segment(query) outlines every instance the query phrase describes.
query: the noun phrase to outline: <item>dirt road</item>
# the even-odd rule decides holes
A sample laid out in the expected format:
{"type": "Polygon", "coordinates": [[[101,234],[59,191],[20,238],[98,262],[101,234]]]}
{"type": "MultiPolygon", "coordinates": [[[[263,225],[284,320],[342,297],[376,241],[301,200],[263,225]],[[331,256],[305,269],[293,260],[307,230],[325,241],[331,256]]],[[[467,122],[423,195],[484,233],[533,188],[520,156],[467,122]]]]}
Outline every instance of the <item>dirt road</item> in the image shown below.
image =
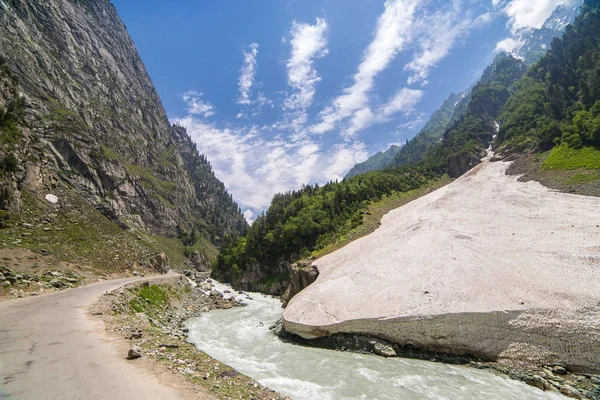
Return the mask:
{"type": "Polygon", "coordinates": [[[184,395],[160,383],[156,378],[124,359],[125,354],[117,353],[112,339],[102,333],[102,326],[86,317],[86,307],[106,292],[135,281],[148,278],[130,278],[102,282],[88,286],[37,297],[32,297],[0,303],[0,399],[129,399],[185,399],[184,395]]]}

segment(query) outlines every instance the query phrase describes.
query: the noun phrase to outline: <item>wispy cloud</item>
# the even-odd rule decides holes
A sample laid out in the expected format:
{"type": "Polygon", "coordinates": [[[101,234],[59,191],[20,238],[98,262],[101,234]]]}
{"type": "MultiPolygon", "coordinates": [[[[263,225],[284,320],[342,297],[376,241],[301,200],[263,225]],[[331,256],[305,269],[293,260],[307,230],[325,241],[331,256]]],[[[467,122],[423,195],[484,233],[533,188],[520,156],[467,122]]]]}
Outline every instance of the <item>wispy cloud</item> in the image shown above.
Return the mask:
{"type": "MultiPolygon", "coordinates": [[[[228,189],[243,208],[250,209],[254,212],[266,209],[275,193],[289,191],[308,183],[324,182],[334,179],[342,179],[347,170],[356,163],[364,160],[368,156],[362,143],[342,144],[335,145],[325,151],[319,143],[307,140],[301,143],[291,143],[283,139],[268,139],[264,128],[250,127],[231,129],[221,129],[192,115],[172,120],[186,128],[193,140],[198,146],[199,151],[207,156],[213,166],[216,176],[224,182],[228,189]]],[[[253,214],[247,213],[251,219],[253,214]]]]}
{"type": "Polygon", "coordinates": [[[284,99],[283,108],[291,113],[287,117],[290,121],[290,127],[297,132],[304,128],[307,120],[307,108],[311,106],[316,92],[316,85],[321,79],[314,67],[314,61],[328,54],[326,34],[328,27],[327,20],[318,17],[315,24],[293,22],[290,34],[291,53],[286,65],[288,76],[288,83],[293,91],[284,99]]]}
{"type": "Polygon", "coordinates": [[[243,105],[247,105],[251,104],[251,92],[255,77],[256,72],[257,58],[259,46],[257,43],[253,43],[248,46],[248,49],[243,52],[244,59],[238,83],[239,89],[239,97],[236,103],[243,105]]]}
{"type": "Polygon", "coordinates": [[[343,94],[334,99],[331,104],[320,113],[320,122],[310,128],[312,132],[320,134],[333,130],[339,122],[359,112],[359,115],[354,118],[355,122],[363,122],[368,111],[360,111],[368,108],[369,99],[368,95],[374,87],[375,79],[379,74],[388,67],[391,62],[404,47],[410,36],[414,15],[418,2],[417,0],[386,0],[384,7],[384,11],[377,22],[374,38],[366,50],[356,73],[353,78],[353,85],[343,90],[343,94]]]}
{"type": "Polygon", "coordinates": [[[209,102],[202,99],[203,93],[198,92],[194,90],[191,90],[184,93],[183,98],[184,101],[187,105],[187,110],[189,114],[202,116],[206,118],[211,116],[215,114],[213,110],[213,106],[209,102]]]}
{"type": "Polygon", "coordinates": [[[341,125],[343,138],[353,138],[360,131],[376,123],[386,122],[396,112],[408,113],[421,100],[423,93],[417,91],[409,92],[407,88],[400,90],[395,97],[386,104],[378,106],[371,105],[371,93],[374,89],[376,79],[381,72],[388,68],[399,52],[415,49],[411,59],[404,68],[411,73],[407,81],[408,85],[426,85],[429,74],[457,43],[475,28],[491,20],[491,15],[486,13],[474,18],[462,0],[455,0],[449,3],[436,3],[436,12],[430,13],[431,1],[395,0],[386,0],[383,14],[378,19],[373,40],[366,50],[356,73],[353,77],[353,83],[321,111],[318,122],[310,128],[313,133],[321,134],[334,130],[341,125]],[[411,101],[410,107],[401,102],[405,100],[411,101]]]}
{"type": "Polygon", "coordinates": [[[418,50],[412,60],[404,68],[414,73],[408,79],[408,85],[419,84],[424,85],[428,83],[427,78],[432,70],[441,60],[447,56],[458,40],[466,35],[475,27],[489,21],[487,13],[473,20],[470,12],[460,0],[455,0],[430,15],[424,14],[414,26],[414,36],[418,45],[418,50]]]}

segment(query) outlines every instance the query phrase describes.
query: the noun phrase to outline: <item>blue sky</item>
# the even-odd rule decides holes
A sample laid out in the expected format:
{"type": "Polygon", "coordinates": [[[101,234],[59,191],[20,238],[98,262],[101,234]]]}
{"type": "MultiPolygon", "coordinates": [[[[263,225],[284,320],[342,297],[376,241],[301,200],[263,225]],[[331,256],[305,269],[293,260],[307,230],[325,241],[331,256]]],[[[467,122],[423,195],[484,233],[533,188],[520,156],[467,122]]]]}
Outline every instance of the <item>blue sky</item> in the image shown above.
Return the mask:
{"type": "Polygon", "coordinates": [[[524,30],[540,26],[556,6],[573,2],[569,0],[262,0],[197,1],[113,0],[137,47],[171,120],[185,126],[201,152],[208,156],[218,178],[222,180],[249,218],[268,207],[272,194],[298,188],[303,184],[321,183],[341,178],[357,162],[364,161],[369,155],[412,137],[451,92],[461,92],[473,83],[498,51],[524,30]]]}

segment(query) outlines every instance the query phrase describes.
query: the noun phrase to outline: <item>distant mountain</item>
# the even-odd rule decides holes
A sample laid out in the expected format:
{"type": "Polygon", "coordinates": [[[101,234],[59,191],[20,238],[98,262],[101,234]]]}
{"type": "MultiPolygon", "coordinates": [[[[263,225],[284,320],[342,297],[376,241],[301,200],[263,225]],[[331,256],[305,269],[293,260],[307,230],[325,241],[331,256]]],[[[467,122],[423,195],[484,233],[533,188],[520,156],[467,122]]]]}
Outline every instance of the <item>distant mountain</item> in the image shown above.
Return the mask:
{"type": "Polygon", "coordinates": [[[389,149],[384,152],[379,152],[372,156],[364,162],[356,164],[346,175],[344,179],[348,179],[354,176],[375,170],[381,170],[386,168],[394,159],[402,147],[397,145],[392,145],[389,149]]]}
{"type": "Polygon", "coordinates": [[[458,94],[452,93],[439,109],[434,112],[426,124],[416,136],[407,142],[405,146],[399,151],[394,160],[383,168],[394,168],[403,165],[411,165],[419,161],[427,151],[437,145],[441,139],[444,132],[451,124],[463,115],[466,111],[471,98],[471,89],[458,94]]]}
{"type": "Polygon", "coordinates": [[[450,123],[465,112],[470,98],[470,90],[457,94],[452,93],[444,102],[440,108],[433,113],[426,124],[412,140],[406,142],[407,145],[401,146],[392,145],[386,152],[379,152],[372,156],[364,162],[357,164],[349,171],[345,177],[346,180],[357,175],[377,170],[383,170],[389,167],[394,167],[400,165],[408,165],[418,161],[423,154],[431,147],[438,143],[444,131],[450,123]]]}
{"type": "Polygon", "coordinates": [[[512,52],[513,56],[523,60],[528,67],[538,61],[547,51],[550,47],[553,39],[560,36],[565,30],[567,25],[571,24],[575,19],[579,13],[580,9],[583,4],[583,0],[575,0],[574,4],[558,6],[540,29],[527,30],[519,39],[520,46],[512,52]]]}

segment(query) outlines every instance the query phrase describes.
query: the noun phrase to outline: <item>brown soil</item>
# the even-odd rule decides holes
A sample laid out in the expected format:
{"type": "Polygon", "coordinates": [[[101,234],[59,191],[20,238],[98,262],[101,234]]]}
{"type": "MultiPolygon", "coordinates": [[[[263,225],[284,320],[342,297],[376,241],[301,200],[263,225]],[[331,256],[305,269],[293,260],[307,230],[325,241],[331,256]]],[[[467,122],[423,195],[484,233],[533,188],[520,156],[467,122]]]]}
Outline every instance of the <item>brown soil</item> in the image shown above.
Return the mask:
{"type": "Polygon", "coordinates": [[[546,154],[537,154],[525,154],[517,157],[507,170],[507,175],[521,175],[518,180],[522,182],[536,181],[549,188],[557,190],[561,192],[590,196],[600,197],[600,179],[593,180],[586,182],[577,182],[575,177],[598,172],[580,169],[576,170],[546,170],[542,169],[542,164],[547,156],[546,154]]]}

